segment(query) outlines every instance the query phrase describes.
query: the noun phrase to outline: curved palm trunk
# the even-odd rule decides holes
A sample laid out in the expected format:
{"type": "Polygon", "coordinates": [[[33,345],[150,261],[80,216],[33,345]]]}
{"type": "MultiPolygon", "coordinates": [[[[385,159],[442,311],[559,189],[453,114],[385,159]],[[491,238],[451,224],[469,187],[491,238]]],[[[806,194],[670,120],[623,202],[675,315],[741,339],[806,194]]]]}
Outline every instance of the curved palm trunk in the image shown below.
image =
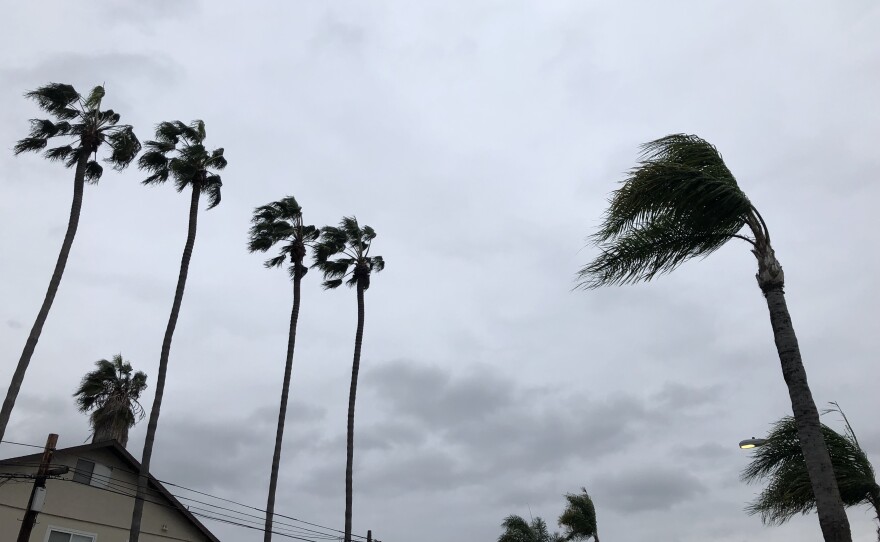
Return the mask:
{"type": "Polygon", "coordinates": [[[352,511],[353,489],[352,483],[354,438],[354,419],[357,385],[365,316],[364,307],[364,288],[359,280],[357,287],[358,319],[353,360],[348,410],[347,429],[346,491],[345,523],[344,532],[344,542],[352,542],[352,511]]]}
{"type": "Polygon", "coordinates": [[[852,537],[829,454],[822,434],[819,414],[811,393],[802,361],[797,340],[784,296],[782,281],[768,283],[762,282],[760,272],[759,279],[767,302],[776,345],[784,378],[788,388],[799,439],[815,499],[820,524],[825,542],[851,542],[852,537]]]}
{"type": "Polygon", "coordinates": [[[193,186],[190,207],[188,233],[182,257],[178,281],[170,315],[163,341],[160,357],[159,369],[154,400],[149,419],[145,440],[137,491],[132,517],[129,542],[138,542],[144,503],[144,497],[147,487],[147,476],[149,472],[152,453],[164,391],[171,344],[181,305],[196,234],[200,185],[196,182],[193,186]]]}
{"type": "Polygon", "coordinates": [[[0,410],[0,441],[4,438],[5,432],[26,372],[59,287],[78,226],[80,215],[84,188],[85,170],[88,160],[88,153],[82,152],[77,162],[74,179],[74,191],[68,225],[59,255],[43,302],[29,335],[8,389],[6,397],[0,410]]]}
{"type": "Polygon", "coordinates": [[[295,346],[297,324],[300,305],[300,295],[301,273],[297,268],[295,272],[293,288],[293,306],[291,314],[288,345],[285,369],[278,420],[275,445],[271,470],[269,490],[267,503],[264,542],[270,542],[272,537],[275,498],[279,469],[285,421],[292,370],[292,364],[295,346]]]}

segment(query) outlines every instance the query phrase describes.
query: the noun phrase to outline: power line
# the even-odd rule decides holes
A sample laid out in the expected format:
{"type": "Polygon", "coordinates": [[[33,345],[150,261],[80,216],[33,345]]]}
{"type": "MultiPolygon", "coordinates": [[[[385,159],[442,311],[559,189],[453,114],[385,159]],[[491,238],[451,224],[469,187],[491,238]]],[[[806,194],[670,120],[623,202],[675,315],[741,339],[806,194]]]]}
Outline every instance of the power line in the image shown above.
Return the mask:
{"type": "MultiPolygon", "coordinates": [[[[214,495],[177,484],[161,480],[154,477],[152,478],[163,485],[179,488],[190,492],[233,504],[265,514],[267,514],[267,510],[256,507],[239,502],[214,495]]],[[[328,534],[297,526],[283,523],[275,521],[274,517],[279,517],[328,531],[345,534],[343,530],[333,528],[299,519],[295,517],[273,512],[273,525],[277,523],[288,526],[326,536],[328,534]]],[[[172,494],[176,498],[193,502],[244,515],[244,513],[238,511],[180,495],[172,494]]],[[[113,481],[110,476],[102,475],[95,473],[90,473],[94,476],[107,478],[108,483],[128,484],[134,488],[137,484],[126,482],[119,480],[113,481]]],[[[26,443],[8,441],[1,442],[42,449],[45,446],[26,443]]],[[[116,470],[137,476],[140,476],[141,473],[119,468],[113,468],[116,470]]],[[[95,460],[79,456],[71,455],[72,457],[94,463],[95,460]]],[[[365,536],[352,533],[351,536],[358,539],[367,540],[365,536]]],[[[147,487],[148,491],[159,493],[157,490],[147,487]]],[[[32,463],[28,466],[36,466],[36,463],[32,463]]],[[[152,502],[145,499],[145,502],[152,502]]],[[[135,497],[133,494],[128,496],[135,497]]],[[[122,487],[120,484],[116,487],[122,487]]],[[[78,470],[74,468],[70,470],[78,470]]]]}

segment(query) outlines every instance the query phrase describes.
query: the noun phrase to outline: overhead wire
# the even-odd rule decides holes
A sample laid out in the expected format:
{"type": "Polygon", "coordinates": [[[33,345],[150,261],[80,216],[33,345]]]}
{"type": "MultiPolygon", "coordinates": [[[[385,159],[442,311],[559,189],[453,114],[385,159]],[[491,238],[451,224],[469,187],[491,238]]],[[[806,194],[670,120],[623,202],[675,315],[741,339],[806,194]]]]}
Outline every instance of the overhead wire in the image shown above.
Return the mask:
{"type": "MultiPolygon", "coordinates": [[[[343,533],[345,531],[303,520],[277,512],[273,512],[273,529],[275,524],[291,527],[317,535],[326,536],[332,536],[338,540],[338,536],[278,521],[274,517],[278,517],[336,533],[343,533]]],[[[200,495],[239,506],[262,513],[265,519],[266,510],[229,499],[221,497],[153,477],[160,484],[174,487],[200,495]]],[[[132,490],[137,488],[137,483],[115,480],[110,476],[92,472],[81,471],[85,474],[89,474],[94,477],[106,478],[108,486],[112,484],[118,489],[132,490]]],[[[181,495],[169,493],[176,498],[251,517],[260,517],[181,495]]],[[[1,441],[5,443],[42,449],[44,446],[33,444],[8,441],[1,441]]],[[[39,463],[15,463],[3,462],[8,465],[15,464],[19,466],[39,466],[39,463]]],[[[120,468],[113,468],[116,470],[137,476],[141,473],[120,468]]],[[[95,463],[93,459],[71,454],[72,457],[95,463]]],[[[366,536],[351,533],[352,538],[367,540],[366,536]]],[[[137,497],[118,490],[112,492],[131,497],[137,497]]],[[[147,487],[148,491],[161,495],[158,490],[147,487]]],[[[145,499],[145,502],[162,505],[164,504],[145,499]]],[[[79,471],[74,466],[70,471],[79,471]]],[[[108,490],[95,486],[90,486],[99,489],[108,490]]],[[[248,521],[242,518],[237,518],[243,521],[248,521]]],[[[72,481],[67,479],[61,480],[72,481]]]]}

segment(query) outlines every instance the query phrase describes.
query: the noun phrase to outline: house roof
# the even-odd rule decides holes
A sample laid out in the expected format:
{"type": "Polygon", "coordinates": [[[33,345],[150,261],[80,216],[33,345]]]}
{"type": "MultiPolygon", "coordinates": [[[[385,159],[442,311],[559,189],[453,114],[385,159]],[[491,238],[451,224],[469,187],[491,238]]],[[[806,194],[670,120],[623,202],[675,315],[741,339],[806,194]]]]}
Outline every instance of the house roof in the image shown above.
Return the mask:
{"type": "MultiPolygon", "coordinates": [[[[126,464],[130,466],[133,473],[141,473],[141,465],[130,453],[115,440],[101,442],[55,450],[55,453],[77,455],[86,452],[98,450],[107,450],[113,453],[126,464]]],[[[214,534],[209,530],[183,505],[154,477],[148,474],[148,483],[156,489],[163,497],[169,501],[203,534],[212,542],[220,542],[214,534]]],[[[34,454],[0,460],[0,465],[12,463],[34,458],[38,461],[42,454],[34,454]]]]}

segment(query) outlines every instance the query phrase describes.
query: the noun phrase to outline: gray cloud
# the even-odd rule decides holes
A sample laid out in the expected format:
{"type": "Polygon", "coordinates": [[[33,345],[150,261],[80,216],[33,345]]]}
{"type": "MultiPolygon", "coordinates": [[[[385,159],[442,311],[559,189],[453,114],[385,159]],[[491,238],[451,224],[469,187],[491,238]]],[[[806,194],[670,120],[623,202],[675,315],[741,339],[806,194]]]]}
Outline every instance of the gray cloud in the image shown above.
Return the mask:
{"type": "Polygon", "coordinates": [[[599,476],[594,481],[594,486],[602,497],[601,503],[613,510],[630,513],[635,513],[656,510],[668,510],[677,505],[688,501],[708,490],[695,476],[686,470],[663,467],[650,467],[640,466],[629,471],[599,476]]]}

